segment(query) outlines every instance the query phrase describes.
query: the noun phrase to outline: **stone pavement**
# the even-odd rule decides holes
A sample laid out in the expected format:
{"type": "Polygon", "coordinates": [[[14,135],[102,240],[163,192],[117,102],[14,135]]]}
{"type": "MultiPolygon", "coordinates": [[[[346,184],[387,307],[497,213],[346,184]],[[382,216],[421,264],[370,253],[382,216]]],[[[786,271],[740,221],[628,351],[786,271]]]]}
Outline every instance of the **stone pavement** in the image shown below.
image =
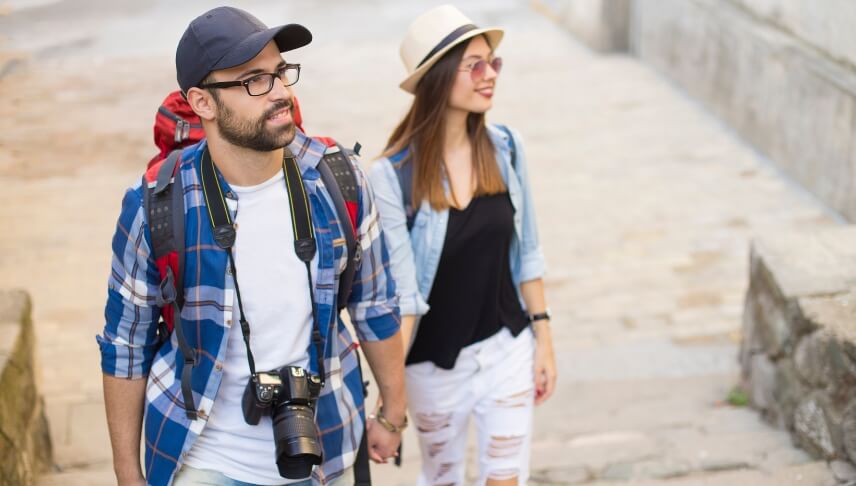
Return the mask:
{"type": "MultiPolygon", "coordinates": [[[[724,405],[724,399],[738,380],[737,352],[743,296],[747,282],[748,240],[755,234],[839,224],[834,217],[680,92],[633,58],[595,56],[525,2],[475,0],[461,6],[479,22],[508,28],[500,53],[506,61],[490,119],[516,126],[525,136],[542,238],[550,269],[547,281],[560,378],[554,399],[537,410],[531,485],[593,484],[822,485],[836,482],[826,465],[792,447],[786,434],[765,425],[754,411],[724,405]]],[[[75,2],[13,2],[11,11],[1,13],[0,100],[0,219],[10,229],[0,235],[0,287],[26,287],[33,296],[45,395],[59,471],[42,479],[41,485],[113,485],[94,335],[101,329],[110,240],[123,188],[135,181],[153,151],[149,135],[155,107],[174,84],[171,53],[186,21],[204,8],[200,3],[82,0],[75,2]]],[[[272,25],[277,19],[306,23],[316,35],[312,46],[289,57],[305,65],[297,90],[310,132],[363,142],[365,154],[377,154],[409,99],[395,87],[402,74],[396,47],[410,19],[435,2],[341,2],[322,5],[306,0],[277,3],[258,0],[238,3],[272,25]]],[[[406,436],[404,468],[374,467],[376,485],[412,485],[419,458],[412,431],[406,436]]]]}

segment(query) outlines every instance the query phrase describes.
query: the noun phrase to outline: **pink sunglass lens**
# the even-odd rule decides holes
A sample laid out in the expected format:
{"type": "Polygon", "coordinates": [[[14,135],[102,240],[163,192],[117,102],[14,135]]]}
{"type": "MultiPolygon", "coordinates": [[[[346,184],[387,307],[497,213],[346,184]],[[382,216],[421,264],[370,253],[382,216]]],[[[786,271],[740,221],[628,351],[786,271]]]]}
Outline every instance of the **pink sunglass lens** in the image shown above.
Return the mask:
{"type": "MultiPolygon", "coordinates": [[[[480,80],[484,77],[488,63],[488,62],[484,60],[480,60],[472,66],[471,72],[471,76],[474,81],[480,80]]],[[[500,73],[502,66],[502,59],[498,57],[493,59],[490,63],[491,68],[495,71],[496,75],[500,73]]]]}
{"type": "Polygon", "coordinates": [[[502,58],[498,57],[491,61],[491,66],[494,71],[498,74],[499,74],[501,70],[503,65],[502,58]]]}

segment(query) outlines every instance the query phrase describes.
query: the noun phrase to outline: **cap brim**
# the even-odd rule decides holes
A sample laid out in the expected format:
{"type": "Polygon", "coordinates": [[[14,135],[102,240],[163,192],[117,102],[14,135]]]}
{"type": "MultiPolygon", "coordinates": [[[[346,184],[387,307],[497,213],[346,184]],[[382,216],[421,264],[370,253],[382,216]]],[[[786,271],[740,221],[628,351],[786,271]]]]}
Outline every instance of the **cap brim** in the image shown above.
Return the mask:
{"type": "Polygon", "coordinates": [[[461,43],[479,35],[483,34],[487,36],[492,49],[496,49],[500,43],[504,35],[504,31],[499,28],[483,28],[470,31],[464,34],[436,53],[400,83],[400,88],[414,95],[416,87],[421,79],[430,68],[450,50],[461,43]]]}
{"type": "Polygon", "coordinates": [[[255,58],[271,40],[275,41],[280,51],[285,52],[305,46],[312,41],[312,34],[304,26],[297,24],[288,24],[252,34],[222,57],[214,66],[212,70],[226,69],[241,65],[255,58]]]}

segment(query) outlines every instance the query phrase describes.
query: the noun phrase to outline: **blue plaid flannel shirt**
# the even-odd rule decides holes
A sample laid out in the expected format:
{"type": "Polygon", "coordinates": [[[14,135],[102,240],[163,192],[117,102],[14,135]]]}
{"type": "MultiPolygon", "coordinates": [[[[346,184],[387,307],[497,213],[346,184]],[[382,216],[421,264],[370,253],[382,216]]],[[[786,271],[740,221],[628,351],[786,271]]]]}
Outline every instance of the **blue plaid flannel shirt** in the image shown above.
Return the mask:
{"type": "MultiPolygon", "coordinates": [[[[156,331],[161,312],[156,302],[160,277],[151,253],[150,235],[145,221],[141,183],[126,192],[112,245],[113,257],[105,313],[106,323],[102,335],[98,336],[104,374],[127,379],[147,379],[144,431],[145,441],[144,473],[150,485],[168,485],[205,425],[221,381],[221,371],[235,303],[234,280],[227,270],[227,254],[214,243],[199,179],[199,165],[205,141],[185,149],[180,168],[184,189],[186,231],[185,298],[182,316],[189,345],[197,350],[200,361],[193,371],[192,387],[199,418],[192,422],[186,417],[179,380],[183,366],[175,333],[160,345],[156,331]]],[[[345,266],[347,251],[334,206],[316,168],[327,146],[298,132],[290,148],[297,157],[310,203],[319,254],[316,271],[315,302],[325,346],[326,383],[317,404],[317,420],[324,451],[324,463],[313,471],[313,484],[322,485],[338,477],[353,464],[365,426],[364,399],[355,341],[336,312],[338,278],[345,266]]],[[[371,192],[364,175],[355,162],[360,194],[356,233],[362,249],[361,265],[355,276],[348,311],[360,341],[384,340],[399,330],[400,318],[389,262],[371,192]]],[[[316,360],[314,347],[307,343],[313,372],[316,360]]],[[[221,177],[224,193],[230,190],[221,177]]]]}

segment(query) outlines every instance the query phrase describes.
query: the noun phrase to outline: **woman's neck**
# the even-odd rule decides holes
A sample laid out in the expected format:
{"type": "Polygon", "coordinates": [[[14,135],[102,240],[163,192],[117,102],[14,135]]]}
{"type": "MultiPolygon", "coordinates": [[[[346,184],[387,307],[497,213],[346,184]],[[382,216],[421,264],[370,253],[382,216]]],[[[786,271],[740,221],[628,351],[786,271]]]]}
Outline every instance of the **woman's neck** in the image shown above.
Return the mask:
{"type": "Polygon", "coordinates": [[[452,109],[447,109],[445,124],[444,153],[456,152],[462,148],[468,146],[470,141],[467,131],[467,120],[468,112],[462,110],[452,109]]]}

